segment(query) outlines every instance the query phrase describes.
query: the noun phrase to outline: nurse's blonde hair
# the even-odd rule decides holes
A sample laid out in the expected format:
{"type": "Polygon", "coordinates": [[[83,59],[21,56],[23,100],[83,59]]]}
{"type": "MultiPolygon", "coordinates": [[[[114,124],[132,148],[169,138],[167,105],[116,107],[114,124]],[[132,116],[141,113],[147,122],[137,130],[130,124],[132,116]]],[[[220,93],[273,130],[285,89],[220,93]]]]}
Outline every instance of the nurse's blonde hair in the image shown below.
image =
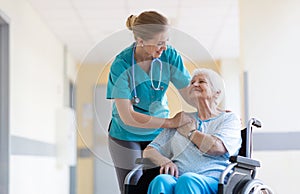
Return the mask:
{"type": "Polygon", "coordinates": [[[144,40],[148,40],[153,38],[156,34],[166,31],[168,27],[168,20],[166,17],[159,13],[155,11],[146,11],[139,14],[141,15],[135,16],[137,15],[132,15],[127,18],[126,25],[129,30],[132,30],[134,35],[135,39],[140,38],[144,40]]]}

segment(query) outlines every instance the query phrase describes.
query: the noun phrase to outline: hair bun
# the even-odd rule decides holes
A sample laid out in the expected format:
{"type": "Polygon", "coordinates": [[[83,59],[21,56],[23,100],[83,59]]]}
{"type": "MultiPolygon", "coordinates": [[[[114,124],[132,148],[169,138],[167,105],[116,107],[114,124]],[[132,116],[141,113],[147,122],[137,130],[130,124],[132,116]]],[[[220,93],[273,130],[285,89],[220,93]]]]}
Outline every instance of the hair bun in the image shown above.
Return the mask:
{"type": "Polygon", "coordinates": [[[127,28],[130,30],[132,30],[133,27],[136,19],[137,19],[137,16],[133,15],[132,15],[128,17],[126,23],[127,28]]]}

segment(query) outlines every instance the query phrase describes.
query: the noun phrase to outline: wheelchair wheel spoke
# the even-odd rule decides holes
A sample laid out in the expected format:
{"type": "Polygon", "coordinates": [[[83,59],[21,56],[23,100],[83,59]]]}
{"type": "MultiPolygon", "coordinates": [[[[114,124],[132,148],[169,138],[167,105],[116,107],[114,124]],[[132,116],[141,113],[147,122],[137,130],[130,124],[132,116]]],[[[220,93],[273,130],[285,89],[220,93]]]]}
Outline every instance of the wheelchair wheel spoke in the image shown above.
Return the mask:
{"type": "Polygon", "coordinates": [[[243,194],[259,194],[257,193],[254,192],[256,187],[261,186],[259,185],[263,185],[263,184],[260,180],[256,179],[252,179],[254,180],[251,180],[245,184],[245,185],[241,192],[243,194]]]}
{"type": "Polygon", "coordinates": [[[268,186],[263,184],[264,185],[259,185],[254,189],[253,194],[273,194],[273,191],[268,186]]]}

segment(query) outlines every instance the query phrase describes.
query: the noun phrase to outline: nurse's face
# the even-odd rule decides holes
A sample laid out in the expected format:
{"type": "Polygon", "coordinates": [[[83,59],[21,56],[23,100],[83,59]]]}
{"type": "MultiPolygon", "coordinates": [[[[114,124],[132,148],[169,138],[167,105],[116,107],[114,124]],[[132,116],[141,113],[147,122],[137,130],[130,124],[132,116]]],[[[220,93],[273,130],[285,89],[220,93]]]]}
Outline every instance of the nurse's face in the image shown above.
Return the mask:
{"type": "Polygon", "coordinates": [[[161,32],[163,33],[156,34],[152,39],[148,40],[143,40],[143,45],[144,51],[148,54],[153,58],[159,58],[161,55],[163,51],[167,49],[167,43],[169,38],[168,37],[168,32],[161,32]]]}

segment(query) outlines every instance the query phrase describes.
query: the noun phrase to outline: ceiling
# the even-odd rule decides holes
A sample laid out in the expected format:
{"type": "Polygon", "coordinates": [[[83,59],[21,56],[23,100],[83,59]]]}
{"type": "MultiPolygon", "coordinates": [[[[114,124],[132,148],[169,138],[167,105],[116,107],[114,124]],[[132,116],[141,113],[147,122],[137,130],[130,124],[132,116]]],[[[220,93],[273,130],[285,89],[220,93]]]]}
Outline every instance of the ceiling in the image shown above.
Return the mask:
{"type": "Polygon", "coordinates": [[[173,27],[184,32],[198,41],[204,46],[215,59],[232,58],[238,57],[239,53],[239,11],[238,0],[153,0],[149,1],[135,0],[61,0],[28,0],[49,28],[66,47],[77,62],[81,61],[89,50],[96,44],[120,30],[126,30],[125,24],[127,17],[132,14],[137,15],[145,10],[155,10],[167,16],[173,27]]]}

